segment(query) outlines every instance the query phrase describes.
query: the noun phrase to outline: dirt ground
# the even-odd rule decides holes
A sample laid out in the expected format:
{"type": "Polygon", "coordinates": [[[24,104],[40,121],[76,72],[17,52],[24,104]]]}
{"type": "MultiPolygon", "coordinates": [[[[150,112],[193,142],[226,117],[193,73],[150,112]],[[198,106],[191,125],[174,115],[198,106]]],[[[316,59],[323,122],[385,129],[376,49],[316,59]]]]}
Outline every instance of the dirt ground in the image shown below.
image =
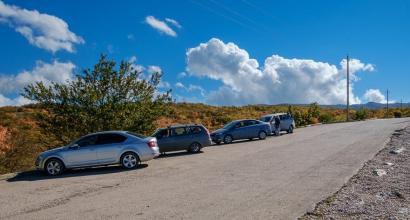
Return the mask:
{"type": "Polygon", "coordinates": [[[384,149],[383,149],[372,159],[365,164],[362,169],[343,186],[338,192],[319,203],[313,211],[305,214],[301,219],[410,219],[410,126],[405,129],[395,131],[384,149]]]}

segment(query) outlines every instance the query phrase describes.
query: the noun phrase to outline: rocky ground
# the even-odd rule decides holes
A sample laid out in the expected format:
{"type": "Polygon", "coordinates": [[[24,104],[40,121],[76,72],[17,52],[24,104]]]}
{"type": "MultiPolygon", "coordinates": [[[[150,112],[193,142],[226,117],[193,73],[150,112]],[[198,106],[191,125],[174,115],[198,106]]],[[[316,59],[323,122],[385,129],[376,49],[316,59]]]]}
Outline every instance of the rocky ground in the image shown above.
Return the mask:
{"type": "Polygon", "coordinates": [[[314,210],[305,214],[301,219],[410,219],[410,126],[405,129],[395,131],[384,149],[379,152],[372,160],[368,161],[358,173],[353,177],[336,193],[318,204],[314,210]]]}

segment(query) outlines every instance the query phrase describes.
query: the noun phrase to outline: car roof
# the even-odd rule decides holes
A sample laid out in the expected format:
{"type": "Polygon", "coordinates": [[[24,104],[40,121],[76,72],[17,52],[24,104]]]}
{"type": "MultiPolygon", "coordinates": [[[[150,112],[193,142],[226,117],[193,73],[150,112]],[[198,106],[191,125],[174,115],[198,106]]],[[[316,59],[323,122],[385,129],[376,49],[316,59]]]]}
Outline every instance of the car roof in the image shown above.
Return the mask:
{"type": "Polygon", "coordinates": [[[115,130],[111,131],[103,131],[92,133],[87,134],[86,136],[90,135],[101,134],[127,134],[128,131],[118,130],[115,130]]]}
{"type": "Polygon", "coordinates": [[[175,128],[181,127],[194,126],[200,126],[205,127],[201,124],[196,124],[192,123],[190,124],[176,124],[168,126],[169,127],[157,128],[160,129],[175,128]]]}
{"type": "Polygon", "coordinates": [[[238,119],[240,120],[235,120],[230,122],[235,122],[246,121],[250,120],[255,121],[260,121],[256,119],[238,119]]]}
{"type": "Polygon", "coordinates": [[[275,114],[270,114],[262,116],[262,117],[273,116],[286,115],[288,114],[286,113],[273,113],[275,114]]]}

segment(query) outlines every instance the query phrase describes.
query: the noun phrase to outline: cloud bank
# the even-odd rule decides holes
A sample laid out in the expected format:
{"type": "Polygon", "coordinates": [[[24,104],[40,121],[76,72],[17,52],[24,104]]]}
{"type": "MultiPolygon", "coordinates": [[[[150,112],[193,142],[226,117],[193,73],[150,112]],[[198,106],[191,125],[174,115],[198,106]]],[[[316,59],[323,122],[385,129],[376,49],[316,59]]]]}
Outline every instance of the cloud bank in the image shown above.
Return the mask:
{"type": "Polygon", "coordinates": [[[55,61],[51,63],[46,63],[42,61],[37,61],[36,66],[30,71],[23,71],[17,74],[13,75],[0,75],[0,106],[11,105],[21,105],[28,104],[30,100],[28,100],[23,97],[18,95],[18,96],[14,98],[6,97],[8,96],[18,94],[23,91],[24,87],[30,84],[41,81],[46,85],[50,85],[52,83],[50,82],[65,83],[75,78],[73,72],[75,68],[74,64],[70,62],[63,62],[55,61]]]}
{"type": "Polygon", "coordinates": [[[363,97],[367,102],[385,103],[387,103],[386,97],[382,94],[380,90],[376,89],[368,89],[365,93],[363,97]]]}
{"type": "MultiPolygon", "coordinates": [[[[223,85],[216,90],[210,92],[206,99],[208,104],[225,105],[266,104],[291,103],[303,103],[318,102],[321,104],[338,104],[346,102],[346,61],[342,60],[338,67],[332,64],[306,59],[290,59],[282,57],[278,55],[273,55],[265,59],[263,66],[260,66],[257,60],[251,58],[246,50],[239,48],[235,43],[226,43],[216,38],[212,38],[207,43],[202,43],[196,47],[188,49],[186,54],[187,58],[187,71],[193,76],[204,77],[220,81],[223,85]]],[[[359,77],[356,74],[361,71],[374,71],[374,66],[371,64],[366,64],[356,59],[352,59],[349,64],[350,68],[352,83],[350,90],[350,99],[352,104],[360,103],[360,99],[353,93],[354,82],[358,81],[359,77]]]]}
{"type": "Polygon", "coordinates": [[[41,13],[36,10],[31,10],[23,9],[13,5],[8,5],[0,0],[0,23],[8,24],[11,27],[17,32],[24,36],[29,42],[31,44],[37,47],[50,51],[54,53],[60,50],[64,50],[70,52],[74,52],[74,44],[83,44],[84,42],[83,38],[70,31],[67,23],[63,20],[55,16],[41,13]]]}

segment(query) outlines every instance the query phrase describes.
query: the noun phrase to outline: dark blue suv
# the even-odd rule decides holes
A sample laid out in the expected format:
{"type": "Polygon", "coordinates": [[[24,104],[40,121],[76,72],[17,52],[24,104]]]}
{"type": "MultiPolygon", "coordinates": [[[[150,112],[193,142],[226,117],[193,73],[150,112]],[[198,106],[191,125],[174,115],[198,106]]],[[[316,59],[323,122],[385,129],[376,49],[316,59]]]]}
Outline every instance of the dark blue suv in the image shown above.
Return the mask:
{"type": "Polygon", "coordinates": [[[235,140],[248,139],[252,140],[254,138],[265,139],[267,135],[272,133],[270,124],[257,120],[248,119],[244,120],[239,120],[233,121],[227,124],[222,128],[215,131],[211,133],[211,138],[214,143],[219,144],[223,142],[226,144],[230,143],[235,140]]]}
{"type": "Polygon", "coordinates": [[[210,137],[209,132],[203,125],[195,124],[188,124],[184,125],[176,125],[165,128],[161,128],[156,131],[152,136],[157,138],[157,142],[159,149],[161,153],[173,151],[187,150],[189,152],[193,153],[197,153],[204,147],[211,145],[211,141],[210,137]]]}

